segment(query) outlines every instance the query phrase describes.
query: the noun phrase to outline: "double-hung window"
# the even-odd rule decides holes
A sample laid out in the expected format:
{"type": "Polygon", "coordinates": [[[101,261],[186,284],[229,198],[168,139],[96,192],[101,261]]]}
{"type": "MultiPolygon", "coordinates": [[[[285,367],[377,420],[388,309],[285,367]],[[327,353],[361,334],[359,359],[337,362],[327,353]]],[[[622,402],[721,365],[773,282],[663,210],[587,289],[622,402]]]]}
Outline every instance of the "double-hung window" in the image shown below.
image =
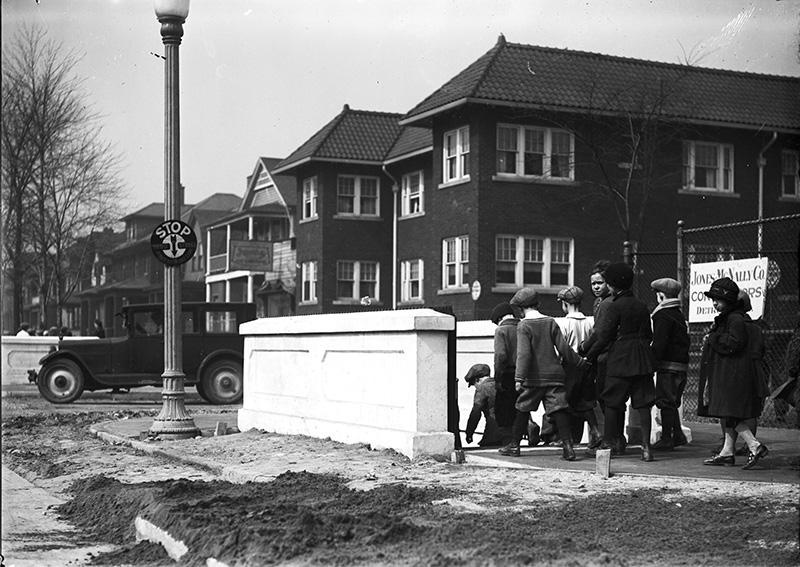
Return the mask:
{"type": "Polygon", "coordinates": [[[402,205],[401,216],[406,216],[423,213],[423,207],[424,203],[423,199],[424,189],[424,179],[422,170],[414,173],[404,175],[402,178],[402,205]]]}
{"type": "Polygon", "coordinates": [[[302,199],[302,220],[317,218],[317,200],[318,194],[317,181],[316,177],[306,178],[303,182],[302,199]]]}
{"type": "Polygon", "coordinates": [[[685,189],[691,190],[714,191],[728,193],[732,193],[734,189],[733,168],[734,153],[732,145],[689,141],[685,141],[683,147],[683,185],[685,189]]]}
{"type": "Polygon", "coordinates": [[[379,208],[379,201],[378,178],[372,177],[350,176],[339,176],[337,183],[337,214],[344,215],[367,216],[378,216],[379,208]]]}
{"type": "Polygon", "coordinates": [[[442,285],[443,289],[451,289],[466,288],[469,284],[469,236],[461,236],[443,240],[443,278],[442,285]]]}
{"type": "Polygon", "coordinates": [[[497,130],[496,168],[499,175],[527,176],[574,180],[574,136],[569,132],[555,129],[518,126],[500,124],[497,130]]]}
{"type": "Polygon", "coordinates": [[[370,261],[337,261],[337,300],[356,300],[363,297],[368,297],[373,300],[379,300],[378,290],[379,268],[379,263],[370,261]]]}
{"type": "Polygon", "coordinates": [[[495,275],[496,285],[513,287],[532,286],[552,287],[572,285],[574,270],[573,271],[574,244],[573,240],[547,237],[504,235],[498,235],[496,239],[496,270],[495,275]]]}
{"type": "Polygon", "coordinates": [[[469,179],[469,154],[470,150],[469,127],[464,127],[444,133],[443,156],[444,156],[443,173],[443,182],[446,183],[456,181],[469,179]]]}
{"type": "Polygon", "coordinates": [[[796,198],[800,197],[800,175],[799,171],[800,165],[800,152],[796,151],[786,150],[782,152],[782,195],[785,197],[792,197],[796,198]]]}
{"type": "Polygon", "coordinates": [[[422,300],[423,265],[423,260],[418,259],[401,262],[401,301],[405,302],[422,300]]]}
{"type": "Polygon", "coordinates": [[[302,262],[301,274],[302,288],[302,294],[301,301],[304,303],[313,303],[317,302],[317,262],[315,261],[302,262]]]}

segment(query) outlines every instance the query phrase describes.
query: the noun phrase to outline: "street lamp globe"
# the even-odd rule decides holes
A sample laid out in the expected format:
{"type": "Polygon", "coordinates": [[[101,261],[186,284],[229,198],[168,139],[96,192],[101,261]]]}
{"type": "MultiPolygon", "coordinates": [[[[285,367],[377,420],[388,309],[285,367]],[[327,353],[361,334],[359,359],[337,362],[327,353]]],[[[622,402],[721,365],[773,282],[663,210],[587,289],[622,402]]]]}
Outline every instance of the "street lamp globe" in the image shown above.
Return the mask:
{"type": "Polygon", "coordinates": [[[159,20],[163,18],[174,18],[184,20],[187,18],[189,9],[190,0],[155,0],[154,5],[156,15],[159,20]]]}

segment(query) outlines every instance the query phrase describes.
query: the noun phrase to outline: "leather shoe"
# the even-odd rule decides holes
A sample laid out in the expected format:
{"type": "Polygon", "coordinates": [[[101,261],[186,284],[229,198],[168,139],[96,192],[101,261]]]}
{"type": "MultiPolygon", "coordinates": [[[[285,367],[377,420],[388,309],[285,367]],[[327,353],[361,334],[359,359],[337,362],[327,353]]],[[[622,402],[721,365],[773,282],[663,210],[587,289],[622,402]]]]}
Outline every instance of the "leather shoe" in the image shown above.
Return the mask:
{"type": "Polygon", "coordinates": [[[562,459],[569,461],[575,461],[577,457],[572,444],[568,445],[565,443],[562,450],[562,459]]]}
{"type": "Polygon", "coordinates": [[[722,466],[731,467],[735,466],[735,457],[731,455],[732,456],[726,456],[716,455],[708,459],[704,460],[703,464],[710,466],[722,466]]]}
{"type": "Polygon", "coordinates": [[[626,448],[626,443],[623,441],[616,441],[611,443],[610,447],[612,456],[620,456],[625,454],[626,448]]]}
{"type": "Polygon", "coordinates": [[[519,445],[511,444],[503,447],[498,450],[498,453],[505,456],[509,456],[520,457],[520,450],[519,445]]]}
{"type": "Polygon", "coordinates": [[[588,449],[594,449],[598,448],[601,444],[603,439],[599,433],[594,433],[594,434],[590,432],[590,436],[589,441],[587,445],[588,449]]]}
{"type": "Polygon", "coordinates": [[[651,448],[657,451],[669,451],[673,450],[675,446],[673,440],[667,440],[661,437],[657,442],[653,444],[651,448]]]}
{"type": "Polygon", "coordinates": [[[682,431],[678,430],[673,430],[673,443],[674,447],[684,446],[688,444],[688,440],[686,436],[682,431]]]}
{"type": "Polygon", "coordinates": [[[759,445],[755,453],[749,453],[748,459],[746,463],[742,468],[744,470],[748,470],[754,466],[760,459],[765,457],[769,454],[769,450],[764,444],[759,444],[759,445]]]}
{"type": "Polygon", "coordinates": [[[652,452],[652,446],[643,444],[642,449],[641,460],[647,462],[653,462],[654,458],[652,452]]]}

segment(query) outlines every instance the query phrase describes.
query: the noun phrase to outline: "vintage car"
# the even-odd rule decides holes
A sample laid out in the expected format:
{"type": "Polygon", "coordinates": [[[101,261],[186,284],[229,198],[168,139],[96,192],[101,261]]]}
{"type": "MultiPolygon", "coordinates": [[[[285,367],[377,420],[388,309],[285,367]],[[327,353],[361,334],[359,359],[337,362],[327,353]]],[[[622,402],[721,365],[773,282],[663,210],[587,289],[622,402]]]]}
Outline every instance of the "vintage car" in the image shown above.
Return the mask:
{"type": "MultiPolygon", "coordinates": [[[[41,395],[52,403],[70,403],[78,399],[84,391],[111,389],[117,390],[161,385],[164,368],[164,306],[157,304],[126,305],[117,316],[122,317],[126,335],[121,337],[83,341],[64,339],[40,360],[40,369],[28,371],[30,381],[35,382],[41,395]]],[[[187,303],[183,304],[182,319],[179,323],[182,332],[183,368],[186,386],[195,386],[201,397],[213,404],[239,404],[243,397],[243,356],[244,338],[238,334],[239,324],[256,318],[256,305],[249,303],[187,303]]]]}

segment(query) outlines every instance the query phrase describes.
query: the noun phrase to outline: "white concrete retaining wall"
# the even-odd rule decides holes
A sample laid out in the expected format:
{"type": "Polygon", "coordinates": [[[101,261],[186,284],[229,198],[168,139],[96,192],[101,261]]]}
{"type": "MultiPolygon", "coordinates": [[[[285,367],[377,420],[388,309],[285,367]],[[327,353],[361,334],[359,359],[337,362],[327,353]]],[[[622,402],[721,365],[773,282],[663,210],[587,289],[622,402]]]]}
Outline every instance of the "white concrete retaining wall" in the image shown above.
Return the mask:
{"type": "Polygon", "coordinates": [[[284,434],[299,434],[351,443],[364,442],[376,448],[392,448],[412,458],[422,454],[448,456],[454,447],[453,435],[447,431],[447,335],[454,328],[455,318],[428,309],[333,314],[259,319],[240,325],[240,333],[245,336],[244,359],[244,402],[237,421],[241,431],[256,428],[284,434]]]}
{"type": "Polygon", "coordinates": [[[27,370],[38,369],[40,359],[47,354],[52,346],[58,344],[58,337],[20,337],[2,336],[2,386],[29,385],[27,370]]]}

